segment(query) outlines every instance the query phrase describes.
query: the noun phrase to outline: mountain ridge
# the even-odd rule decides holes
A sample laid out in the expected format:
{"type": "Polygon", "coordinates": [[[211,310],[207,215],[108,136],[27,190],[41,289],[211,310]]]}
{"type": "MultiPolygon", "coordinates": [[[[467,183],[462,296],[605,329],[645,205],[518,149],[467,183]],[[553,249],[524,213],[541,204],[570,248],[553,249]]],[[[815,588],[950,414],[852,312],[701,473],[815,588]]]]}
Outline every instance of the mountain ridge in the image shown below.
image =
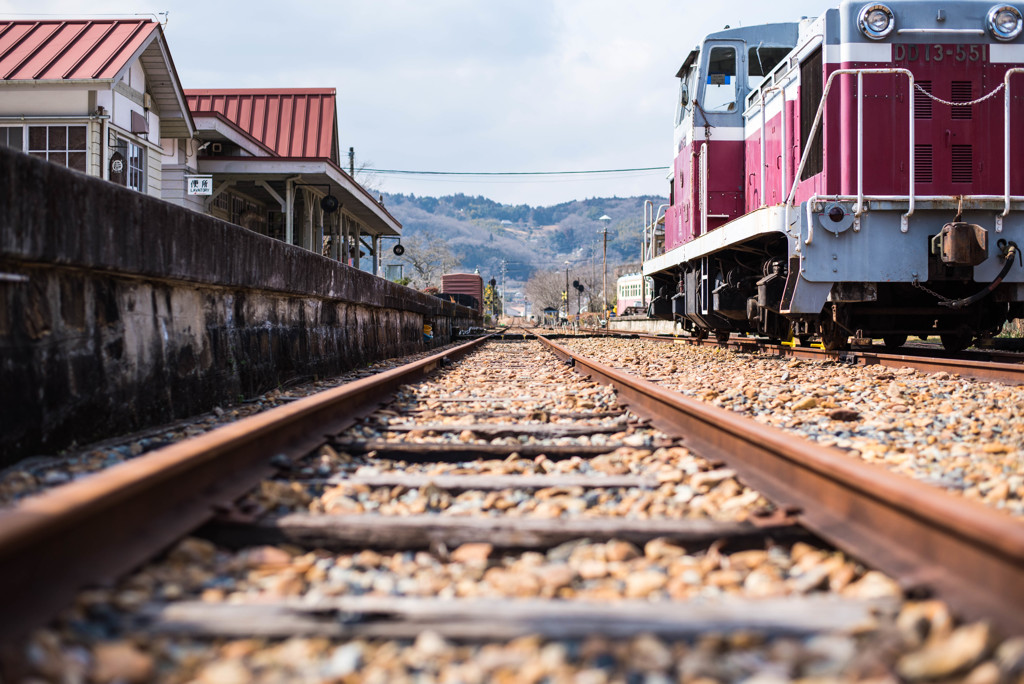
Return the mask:
{"type": "Polygon", "coordinates": [[[512,205],[500,203],[485,197],[458,193],[439,197],[393,194],[385,194],[385,206],[403,225],[403,236],[416,236],[442,242],[453,253],[460,256],[460,269],[469,272],[477,270],[487,278],[499,275],[504,260],[506,275],[511,281],[525,282],[536,271],[563,269],[563,264],[601,263],[604,233],[607,229],[607,262],[609,267],[639,259],[644,203],[651,200],[656,207],[666,202],[665,198],[654,196],[595,198],[569,201],[549,206],[512,205]]]}

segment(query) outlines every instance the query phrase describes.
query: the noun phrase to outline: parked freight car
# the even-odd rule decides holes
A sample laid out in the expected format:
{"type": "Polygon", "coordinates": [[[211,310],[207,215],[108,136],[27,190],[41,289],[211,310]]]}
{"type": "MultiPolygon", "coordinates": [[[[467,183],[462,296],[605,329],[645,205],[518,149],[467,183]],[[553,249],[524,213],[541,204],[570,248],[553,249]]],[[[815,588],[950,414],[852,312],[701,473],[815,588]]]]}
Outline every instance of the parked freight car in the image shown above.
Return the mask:
{"type": "MultiPolygon", "coordinates": [[[[478,312],[482,313],[483,301],[483,279],[479,274],[461,273],[442,274],[442,281],[441,294],[462,295],[472,298],[474,302],[471,308],[475,308],[478,312]]],[[[458,303],[469,303],[464,299],[458,303]]]]}

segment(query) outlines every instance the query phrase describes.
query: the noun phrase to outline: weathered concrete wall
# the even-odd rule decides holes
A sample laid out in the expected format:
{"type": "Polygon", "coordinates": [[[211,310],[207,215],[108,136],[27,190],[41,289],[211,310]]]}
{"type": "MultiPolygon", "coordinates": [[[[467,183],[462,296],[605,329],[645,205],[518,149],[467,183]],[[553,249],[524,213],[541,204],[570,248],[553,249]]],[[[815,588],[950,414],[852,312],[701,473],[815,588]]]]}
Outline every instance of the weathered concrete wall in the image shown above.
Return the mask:
{"type": "Polygon", "coordinates": [[[685,332],[672,321],[626,317],[612,317],[608,323],[608,327],[613,330],[657,334],[670,334],[683,335],[685,332]]]}
{"type": "Polygon", "coordinates": [[[425,349],[421,331],[425,320],[434,324],[435,345],[449,342],[455,330],[481,324],[473,311],[405,288],[300,249],[132,191],[0,148],[0,463],[208,410],[213,406],[262,392],[296,376],[330,375],[375,360],[425,349]]]}

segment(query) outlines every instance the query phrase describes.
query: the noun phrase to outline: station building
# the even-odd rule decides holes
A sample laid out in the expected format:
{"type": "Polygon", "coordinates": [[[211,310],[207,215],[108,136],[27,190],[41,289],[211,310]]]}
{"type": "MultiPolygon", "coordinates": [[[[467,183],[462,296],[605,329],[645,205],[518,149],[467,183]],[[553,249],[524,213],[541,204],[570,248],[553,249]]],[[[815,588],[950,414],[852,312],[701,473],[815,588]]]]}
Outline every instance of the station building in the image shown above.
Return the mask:
{"type": "Polygon", "coordinates": [[[189,139],[195,135],[195,128],[160,25],[152,20],[0,21],[0,144],[159,198],[164,194],[162,139],[189,139]]]}
{"type": "Polygon", "coordinates": [[[401,224],[340,165],[336,92],[334,88],[280,88],[272,89],[210,89],[185,91],[189,109],[197,128],[196,140],[166,140],[164,174],[175,179],[167,184],[175,194],[164,193],[165,198],[349,264],[377,274],[380,264],[381,236],[400,236],[401,224]],[[211,195],[187,195],[186,188],[197,179],[209,179],[211,195]],[[361,262],[363,252],[371,262],[361,262]]]}
{"type": "Polygon", "coordinates": [[[34,20],[0,21],[0,144],[234,223],[377,274],[382,236],[400,236],[401,224],[341,166],[335,89],[185,90],[179,81],[161,25],[153,20],[116,19],[108,20],[34,20]]]}

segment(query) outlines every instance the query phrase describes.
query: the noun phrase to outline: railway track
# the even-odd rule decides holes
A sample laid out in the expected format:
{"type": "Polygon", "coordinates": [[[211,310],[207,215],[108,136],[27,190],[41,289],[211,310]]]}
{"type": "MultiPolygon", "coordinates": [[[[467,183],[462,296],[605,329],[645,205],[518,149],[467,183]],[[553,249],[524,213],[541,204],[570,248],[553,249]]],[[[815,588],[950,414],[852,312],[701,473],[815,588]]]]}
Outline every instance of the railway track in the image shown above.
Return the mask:
{"type": "MultiPolygon", "coordinates": [[[[10,640],[64,606],[65,639],[89,642],[87,624],[100,620],[137,658],[180,665],[165,641],[296,637],[420,641],[427,632],[442,640],[482,642],[538,636],[545,640],[634,639],[641,633],[652,635],[648,648],[686,660],[673,641],[714,633],[761,633],[754,651],[775,639],[872,630],[882,636],[910,619],[922,638],[943,632],[934,604],[904,604],[905,594],[937,593],[966,618],[990,620],[1005,635],[1024,634],[1024,528],[1002,515],[944,494],[634,379],[547,342],[557,358],[530,339],[478,341],[231,425],[32,499],[0,516],[0,599],[6,608],[2,635],[10,640]],[[171,547],[170,555],[111,586],[113,579],[171,547]],[[819,541],[819,536],[872,566],[873,571],[819,541]],[[201,537],[177,541],[202,526],[201,537]]],[[[925,646],[908,639],[903,656],[857,668],[895,668],[906,676],[927,655],[925,646]]],[[[190,665],[189,677],[214,666],[215,654],[190,665]]],[[[989,645],[958,668],[975,667],[992,654],[989,645]]],[[[386,647],[377,642],[361,651],[364,665],[386,647]]]]}

